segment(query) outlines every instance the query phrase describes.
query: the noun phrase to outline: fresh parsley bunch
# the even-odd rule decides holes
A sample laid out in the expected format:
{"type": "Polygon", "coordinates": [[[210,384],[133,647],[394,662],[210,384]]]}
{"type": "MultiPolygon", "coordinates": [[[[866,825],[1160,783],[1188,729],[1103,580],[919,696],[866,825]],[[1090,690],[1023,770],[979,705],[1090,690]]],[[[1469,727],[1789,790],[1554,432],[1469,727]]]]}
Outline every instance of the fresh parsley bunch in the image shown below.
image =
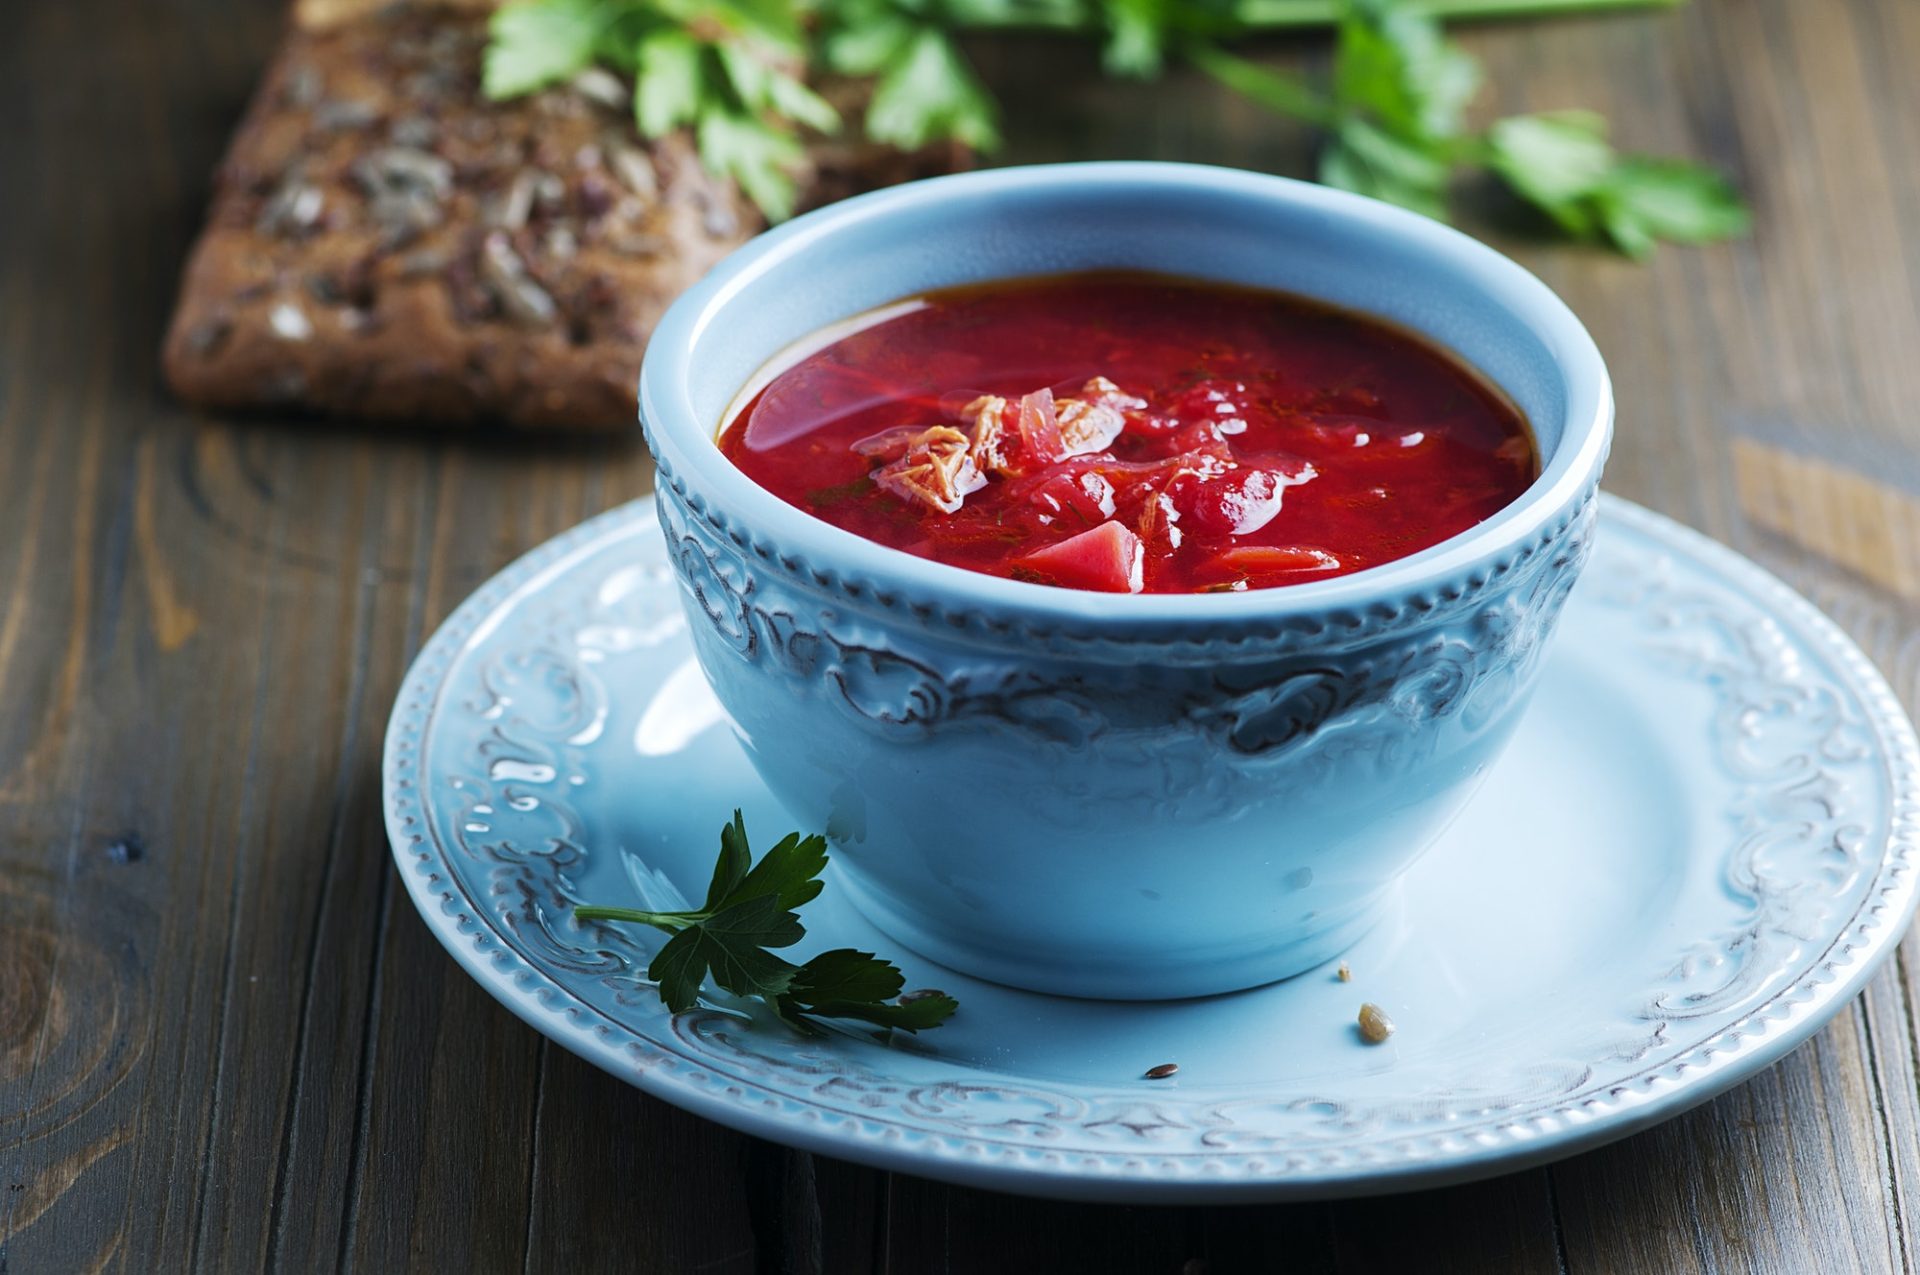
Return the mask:
{"type": "Polygon", "coordinates": [[[1684,161],[1620,155],[1611,147],[1602,118],[1579,110],[1510,117],[1478,133],[1464,127],[1465,110],[1482,84],[1479,63],[1445,38],[1434,14],[1543,12],[1665,3],[1669,0],[1045,0],[520,0],[495,13],[484,86],[495,99],[527,93],[600,63],[634,78],[636,123],[648,137],[691,126],[706,165],[734,179],[772,220],[791,214],[804,131],[833,132],[844,126],[837,111],[803,82],[810,70],[866,81],[871,91],[860,127],[873,139],[909,149],[947,138],[987,152],[1000,141],[995,103],[955,39],[961,32],[1050,30],[1096,41],[1109,74],[1150,79],[1171,62],[1190,64],[1256,103],[1325,130],[1318,179],[1446,219],[1449,190],[1462,171],[1486,170],[1571,238],[1607,243],[1642,258],[1661,240],[1700,243],[1743,234],[1750,216],[1736,192],[1716,172],[1684,161]],[[1227,45],[1253,31],[1329,22],[1337,29],[1333,73],[1324,88],[1274,72],[1228,51],[1227,45]]]}
{"type": "Polygon", "coordinates": [[[576,920],[630,922],[652,926],[672,934],[647,969],[668,1009],[678,1013],[693,1008],[707,979],[731,994],[763,1000],[783,1021],[803,1032],[816,1032],[823,1020],[857,1020],[882,1028],[914,1032],[939,1026],[955,1011],[958,1002],[942,993],[918,993],[902,999],[903,976],[898,968],[872,954],[844,948],[823,952],[796,966],[775,953],[800,941],[805,932],[795,911],[822,892],[819,876],[827,862],[825,838],[791,833],[754,863],[739,809],[722,831],[720,852],[704,903],[697,909],[668,912],[593,906],[575,908],[576,920]]]}
{"type": "Polygon", "coordinates": [[[1330,87],[1324,94],[1203,42],[1187,46],[1189,59],[1227,86],[1279,111],[1317,123],[1330,134],[1319,159],[1319,180],[1447,220],[1449,190],[1461,170],[1486,169],[1572,239],[1606,242],[1637,259],[1649,255],[1659,241],[1705,243],[1745,234],[1751,216],[1738,194],[1717,172],[1685,161],[1620,154],[1609,144],[1605,119],[1592,112],[1571,110],[1502,118],[1480,133],[1464,127],[1464,110],[1482,85],[1478,62],[1448,40],[1433,17],[1398,0],[1348,0],[1341,19],[1330,87]]]}

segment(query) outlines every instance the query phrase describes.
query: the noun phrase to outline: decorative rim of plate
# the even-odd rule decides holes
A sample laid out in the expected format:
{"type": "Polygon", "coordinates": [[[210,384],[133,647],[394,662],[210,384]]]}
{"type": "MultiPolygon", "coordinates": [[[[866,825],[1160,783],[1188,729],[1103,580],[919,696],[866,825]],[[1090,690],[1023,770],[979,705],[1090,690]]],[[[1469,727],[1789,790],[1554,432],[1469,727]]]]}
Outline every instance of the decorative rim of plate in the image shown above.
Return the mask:
{"type": "MultiPolygon", "coordinates": [[[[432,837],[424,797],[425,735],[455,661],[494,630],[504,608],[610,534],[652,514],[650,497],[596,516],[519,558],[464,601],[425,644],[404,680],[386,734],[383,765],[384,809],[395,860],[416,907],[454,958],[502,1003],[542,1034],[656,1096],[747,1133],[889,1169],[1047,1195],[1114,1200],[1200,1196],[1215,1200],[1317,1197],[1406,1189],[1511,1171],[1628,1135],[1724,1090],[1780,1059],[1844,1007],[1898,942],[1920,896],[1920,744],[1903,708],[1878,670],[1833,621],[1770,572],[1732,550],[1672,520],[1616,497],[1603,496],[1603,524],[1629,525],[1743,593],[1829,661],[1859,704],[1884,765],[1890,793],[1886,842],[1859,904],[1790,981],[1716,1033],[1617,1084],[1581,1087],[1491,1125],[1290,1154],[1267,1152],[1158,1155],[1143,1146],[1104,1152],[1022,1145],[961,1134],[879,1108],[853,1115],[826,1109],[690,1052],[684,1029],[655,1037],[612,1019],[524,957],[469,905],[432,837]]],[[[1155,1109],[1178,1110],[1181,1094],[1155,1093],[1155,1109]]],[[[1194,1093],[1195,1118],[1218,1097],[1194,1093]]]]}

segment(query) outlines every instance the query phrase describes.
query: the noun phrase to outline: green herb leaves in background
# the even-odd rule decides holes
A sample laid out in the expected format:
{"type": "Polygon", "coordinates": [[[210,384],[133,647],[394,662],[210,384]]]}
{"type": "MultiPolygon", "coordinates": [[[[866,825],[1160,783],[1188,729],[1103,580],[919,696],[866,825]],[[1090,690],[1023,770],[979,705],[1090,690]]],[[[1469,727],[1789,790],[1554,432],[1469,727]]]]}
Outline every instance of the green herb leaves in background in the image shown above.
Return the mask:
{"type": "Polygon", "coordinates": [[[802,160],[801,129],[835,132],[841,123],[836,110],[802,81],[810,53],[799,6],[787,0],[522,0],[503,6],[492,18],[483,78],[484,91],[494,99],[512,98],[564,80],[597,63],[631,77],[635,85],[635,121],[642,133],[653,138],[683,126],[691,127],[704,164],[715,173],[732,178],[771,220],[790,216],[796,192],[794,172],[802,160]]]}
{"type": "Polygon", "coordinates": [[[491,41],[484,58],[483,87],[488,96],[496,100],[518,96],[572,76],[595,60],[605,18],[600,0],[542,0],[538,3],[509,4],[496,12],[490,26],[491,41]]]}
{"type": "Polygon", "coordinates": [[[1580,239],[1604,238],[1629,256],[1646,257],[1660,240],[1701,244],[1740,235],[1747,231],[1751,217],[1742,199],[1723,178],[1710,170],[1680,161],[1618,155],[1608,143],[1605,120],[1589,112],[1569,111],[1499,120],[1487,134],[1488,163],[1514,191],[1547,214],[1565,233],[1580,239]]]}
{"type": "Polygon", "coordinates": [[[795,911],[820,893],[827,856],[824,838],[791,833],[754,863],[739,810],[722,830],[720,852],[704,903],[697,909],[664,913],[613,907],[577,907],[576,920],[629,922],[652,926],[673,935],[648,966],[665,1004],[675,1013],[693,1008],[708,977],[724,992],[762,1000],[784,1021],[802,1032],[815,1032],[823,1020],[858,1020],[884,1029],[914,1032],[939,1026],[958,1008],[953,998],[936,993],[900,1000],[904,977],[894,964],[849,948],[823,952],[797,966],[774,953],[800,941],[805,932],[795,911]]]}
{"type": "Polygon", "coordinates": [[[1464,128],[1465,109],[1483,82],[1478,63],[1446,39],[1434,17],[1400,0],[1347,0],[1339,26],[1330,91],[1323,96],[1296,80],[1274,74],[1212,46],[1193,52],[1190,59],[1219,82],[1273,109],[1321,125],[1329,134],[1319,165],[1319,180],[1447,220],[1449,191],[1460,172],[1483,167],[1570,238],[1605,243],[1642,259],[1662,240],[1700,244],[1745,233],[1750,216],[1738,194],[1717,172],[1685,161],[1620,155],[1609,144],[1605,120],[1592,112],[1572,110],[1504,118],[1480,134],[1464,128]]]}
{"type": "MultiPolygon", "coordinates": [[[[935,27],[922,26],[897,48],[885,69],[879,69],[865,120],[868,136],[910,150],[946,137],[983,151],[997,147],[999,140],[993,100],[949,37],[935,27]]],[[[845,63],[838,69],[855,74],[845,63]]]]}
{"type": "Polygon", "coordinates": [[[520,0],[495,13],[485,71],[485,90],[496,99],[527,93],[600,63],[635,78],[636,122],[649,137],[691,126],[704,163],[731,178],[775,221],[791,213],[804,133],[839,129],[837,112],[803,82],[809,68],[869,82],[870,96],[861,128],[873,140],[911,149],[948,138],[985,152],[1000,141],[996,105],[954,37],[959,33],[1017,29],[1064,33],[1098,41],[1108,74],[1150,79],[1172,62],[1188,63],[1265,109],[1313,124],[1326,132],[1318,179],[1446,219],[1451,188],[1463,171],[1486,170],[1565,235],[1644,257],[1661,241],[1701,243],[1744,234],[1750,217],[1738,194],[1716,172],[1684,161],[1618,154],[1607,140],[1605,121],[1586,111],[1562,111],[1501,119],[1482,133],[1465,128],[1465,113],[1483,82],[1479,63],[1446,38],[1435,16],[1515,15],[1667,3],[1671,0],[1027,0],[520,0]],[[1337,31],[1333,70],[1325,87],[1274,72],[1224,47],[1259,30],[1331,23],[1337,31]]]}

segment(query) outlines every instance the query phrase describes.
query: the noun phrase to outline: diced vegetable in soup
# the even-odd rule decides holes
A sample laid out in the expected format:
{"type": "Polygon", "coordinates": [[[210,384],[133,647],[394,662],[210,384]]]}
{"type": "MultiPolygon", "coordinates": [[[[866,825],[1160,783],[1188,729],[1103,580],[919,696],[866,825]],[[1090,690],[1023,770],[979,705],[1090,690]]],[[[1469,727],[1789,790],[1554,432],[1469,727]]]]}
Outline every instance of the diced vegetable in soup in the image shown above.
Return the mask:
{"type": "Polygon", "coordinates": [[[1454,357],[1390,325],[1290,296],[1140,275],[1061,276],[941,292],[888,310],[777,371],[721,432],[722,451],[755,482],[794,506],[872,541],[969,570],[1062,587],[1125,593],[1238,591],[1331,578],[1412,554],[1473,527],[1515,499],[1538,473],[1534,444],[1517,409],[1454,357]]]}

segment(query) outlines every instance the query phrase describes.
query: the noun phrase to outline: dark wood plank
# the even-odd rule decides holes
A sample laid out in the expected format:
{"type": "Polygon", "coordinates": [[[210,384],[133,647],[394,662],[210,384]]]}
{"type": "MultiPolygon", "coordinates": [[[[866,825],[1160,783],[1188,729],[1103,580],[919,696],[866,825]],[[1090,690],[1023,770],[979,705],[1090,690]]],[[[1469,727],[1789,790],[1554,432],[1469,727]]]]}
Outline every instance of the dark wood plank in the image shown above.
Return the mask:
{"type": "MultiPolygon", "coordinates": [[[[23,135],[10,129],[4,273],[8,280],[5,439],[9,524],[0,587],[0,693],[8,706],[0,736],[0,820],[9,830],[0,863],[11,906],[1,946],[23,945],[33,978],[8,988],[21,1010],[1,1073],[0,1244],[21,1269],[64,1269],[187,1254],[210,1111],[211,1048],[226,967],[190,900],[225,896],[235,856],[205,849],[233,843],[233,812],[244,802],[243,750],[258,691],[267,581],[234,581],[228,645],[192,644],[178,596],[140,581],[166,578],[154,555],[151,495],[159,471],[157,441],[139,428],[152,399],[151,334],[166,304],[167,240],[185,241],[195,209],[170,198],[183,157],[130,124],[141,100],[163,95],[166,66],[147,62],[138,22],[90,31],[81,12],[44,6],[22,18],[7,46],[8,117],[39,123],[23,135]],[[85,43],[88,65],[67,58],[63,76],[35,72],[36,60],[85,43]],[[172,962],[195,971],[189,979],[160,976],[172,962]],[[192,703],[193,713],[161,712],[160,706],[192,703]]],[[[243,84],[253,62],[183,29],[161,44],[243,84]]],[[[185,163],[207,163],[217,140],[208,136],[185,163]]]]}
{"type": "MultiPolygon", "coordinates": [[[[213,0],[155,10],[77,0],[25,9],[0,47],[0,169],[10,180],[0,211],[0,1271],[203,1267],[739,1270],[1882,1270],[1915,1266],[1911,1200],[1920,1175],[1920,1097],[1912,1010],[1920,941],[1817,1041],[1758,1079],[1678,1121],[1552,1168],[1419,1196],[1269,1208],[1157,1209],[1061,1205],[949,1188],[753,1142],[658,1104],[538,1039],[459,973],[412,913],[388,865],[377,792],[379,731],[406,662],[430,627],[493,569],[577,519],[647,489],[646,460],[633,447],[531,446],[342,428],[194,420],[156,393],[152,356],[211,165],[278,23],[268,4],[213,0]]],[[[1588,105],[1607,110],[1626,146],[1706,155],[1740,175],[1761,215],[1752,241],[1663,254],[1649,268],[1538,242],[1497,198],[1465,191],[1473,226],[1541,272],[1586,317],[1617,371],[1622,423],[1608,484],[1752,552],[1808,592],[1867,647],[1909,705],[1920,703],[1920,579],[1900,555],[1920,524],[1920,248],[1920,91],[1905,70],[1920,53],[1920,7],[1900,0],[1698,0],[1676,13],[1472,29],[1467,38],[1493,72],[1489,111],[1588,105]]],[[[1156,89],[1101,81],[1088,57],[1042,40],[991,57],[1018,128],[1009,160],[1149,154],[1303,172],[1309,138],[1185,76],[1156,89]]],[[[1266,48],[1277,66],[1316,65],[1320,43],[1288,38],[1266,48]]]]}
{"type": "Polygon", "coordinates": [[[1111,1272],[1177,1271],[1195,1255],[1187,1230],[1190,1220],[1174,1209],[1060,1203],[944,1186],[896,1174],[888,1192],[889,1209],[884,1268],[893,1272],[928,1271],[956,1275],[984,1272],[1081,1270],[1111,1272]]]}
{"type": "Polygon", "coordinates": [[[713,1266],[715,1252],[752,1255],[754,1238],[713,1202],[743,1199],[737,1141],[546,1048],[454,968],[395,893],[379,811],[378,745],[397,680],[428,626],[506,559],[596,509],[646,489],[637,449],[462,447],[443,438],[195,422],[154,395],[151,357],[208,170],[278,22],[264,6],[205,6],[195,20],[43,7],[6,64],[14,117],[45,120],[8,159],[26,200],[7,200],[6,478],[0,653],[5,769],[4,950],[5,1065],[0,1068],[0,1181],[0,1268],[64,1270],[116,1257],[130,1268],[447,1264],[464,1268],[547,1267],[582,1249],[605,1265],[713,1266]],[[105,150],[107,182],[75,162],[90,144],[105,150]],[[632,1209],[633,1192],[672,1202],[685,1203],[661,1215],[632,1209]],[[558,1111],[560,1127],[541,1137],[541,1111],[558,1111]],[[722,1226],[684,1226],[696,1211],[722,1226]]]}

